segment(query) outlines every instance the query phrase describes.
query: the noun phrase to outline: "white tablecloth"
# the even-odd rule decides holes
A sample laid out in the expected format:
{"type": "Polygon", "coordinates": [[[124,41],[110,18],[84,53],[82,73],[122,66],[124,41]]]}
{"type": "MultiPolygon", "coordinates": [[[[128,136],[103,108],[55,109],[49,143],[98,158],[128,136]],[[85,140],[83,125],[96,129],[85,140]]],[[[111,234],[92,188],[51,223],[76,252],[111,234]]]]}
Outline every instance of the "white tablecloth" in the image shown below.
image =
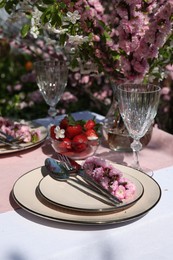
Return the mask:
{"type": "Polygon", "coordinates": [[[146,215],[134,222],[126,225],[102,226],[80,226],[60,224],[39,218],[28,213],[21,209],[16,211],[11,211],[0,214],[0,259],[5,260],[127,260],[131,259],[136,260],[150,260],[154,259],[161,260],[171,260],[173,256],[173,173],[173,167],[169,167],[156,172],[155,177],[156,181],[160,184],[162,191],[162,197],[158,204],[146,215]]]}

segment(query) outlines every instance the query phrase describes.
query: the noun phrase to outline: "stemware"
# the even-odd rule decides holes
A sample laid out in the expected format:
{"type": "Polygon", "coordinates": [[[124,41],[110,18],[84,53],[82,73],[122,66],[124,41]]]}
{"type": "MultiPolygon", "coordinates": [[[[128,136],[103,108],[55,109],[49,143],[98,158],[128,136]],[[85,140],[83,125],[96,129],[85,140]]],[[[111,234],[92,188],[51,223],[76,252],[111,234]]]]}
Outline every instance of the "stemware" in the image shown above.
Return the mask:
{"type": "Polygon", "coordinates": [[[156,115],[159,102],[160,94],[160,87],[152,84],[140,84],[122,84],[117,87],[117,92],[118,102],[120,113],[130,136],[133,138],[133,142],[131,143],[131,147],[133,151],[134,159],[132,166],[134,168],[144,172],[151,176],[153,175],[153,171],[148,169],[140,167],[138,155],[140,150],[142,149],[142,145],[139,139],[144,136],[153,122],[156,115]]]}
{"type": "Polygon", "coordinates": [[[68,74],[68,69],[65,60],[61,59],[62,60],[48,60],[38,61],[34,63],[34,66],[36,74],[36,78],[37,84],[42,95],[45,101],[49,106],[48,114],[53,118],[55,117],[57,113],[56,106],[60,99],[62,95],[67,84],[68,74]]]}

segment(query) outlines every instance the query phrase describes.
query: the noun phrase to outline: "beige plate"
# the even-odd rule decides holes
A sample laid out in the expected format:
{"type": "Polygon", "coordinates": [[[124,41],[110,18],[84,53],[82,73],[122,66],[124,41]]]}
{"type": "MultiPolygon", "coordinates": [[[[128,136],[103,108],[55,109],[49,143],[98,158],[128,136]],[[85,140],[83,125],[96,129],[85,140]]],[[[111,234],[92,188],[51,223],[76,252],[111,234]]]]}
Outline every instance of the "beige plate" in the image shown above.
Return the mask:
{"type": "Polygon", "coordinates": [[[62,207],[57,206],[50,203],[40,197],[37,191],[37,187],[43,176],[44,178],[42,168],[38,168],[31,171],[22,176],[18,179],[14,185],[13,190],[13,196],[17,203],[23,208],[31,213],[41,217],[60,222],[64,223],[79,224],[91,225],[112,224],[117,224],[134,220],[142,216],[150,210],[157,204],[160,199],[161,195],[161,191],[160,187],[155,180],[144,174],[139,171],[133,169],[128,167],[115,164],[114,166],[118,168],[123,172],[128,175],[132,176],[141,182],[144,188],[144,192],[141,198],[132,206],[126,209],[119,212],[101,212],[97,213],[87,212],[82,212],[71,210],[66,209],[62,207]]]}
{"type": "Polygon", "coordinates": [[[31,143],[20,143],[20,147],[18,148],[13,148],[11,147],[6,145],[0,144],[0,155],[3,154],[11,153],[20,151],[35,147],[36,146],[42,143],[46,138],[48,133],[47,134],[47,129],[43,126],[36,124],[32,122],[26,122],[26,124],[27,124],[31,127],[32,127],[33,131],[35,129],[40,129],[41,134],[40,138],[41,139],[34,143],[29,142],[31,143]]]}
{"type": "Polygon", "coordinates": [[[117,211],[122,210],[130,206],[136,202],[142,195],[144,190],[142,184],[134,177],[124,173],[124,177],[125,177],[135,184],[136,190],[135,194],[128,199],[123,201],[122,203],[115,205],[117,206],[110,205],[110,202],[106,199],[103,198],[103,196],[99,195],[93,191],[92,191],[80,184],[80,182],[83,179],[79,176],[76,178],[71,178],[66,181],[62,181],[54,180],[49,174],[41,180],[38,186],[40,192],[42,196],[50,202],[58,205],[59,206],[64,207],[68,209],[80,211],[95,212],[102,211],[110,211],[115,210],[117,211]]]}

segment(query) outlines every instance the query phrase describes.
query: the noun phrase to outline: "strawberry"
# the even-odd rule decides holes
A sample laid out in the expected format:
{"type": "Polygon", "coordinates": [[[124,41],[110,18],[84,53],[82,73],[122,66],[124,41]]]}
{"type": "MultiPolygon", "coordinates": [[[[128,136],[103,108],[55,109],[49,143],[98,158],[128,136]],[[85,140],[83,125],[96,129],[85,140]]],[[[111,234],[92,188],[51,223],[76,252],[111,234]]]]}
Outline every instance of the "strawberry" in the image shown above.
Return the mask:
{"type": "Polygon", "coordinates": [[[59,125],[61,129],[66,129],[69,123],[68,121],[68,117],[64,117],[61,121],[59,125]]]}
{"type": "Polygon", "coordinates": [[[75,124],[77,125],[70,125],[66,128],[66,132],[65,133],[66,137],[70,138],[71,139],[77,135],[81,134],[83,129],[82,130],[82,126],[79,124],[75,124]]]}
{"type": "Polygon", "coordinates": [[[65,137],[66,138],[63,138],[61,142],[59,147],[65,149],[71,150],[71,140],[69,138],[65,137]]]}
{"type": "Polygon", "coordinates": [[[87,137],[88,140],[94,140],[98,139],[98,136],[95,130],[94,129],[90,129],[85,132],[85,133],[87,137]]]}
{"type": "Polygon", "coordinates": [[[50,137],[54,139],[56,139],[56,135],[54,131],[56,127],[56,125],[51,125],[49,131],[50,137]]]}
{"type": "Polygon", "coordinates": [[[77,135],[73,138],[72,143],[72,148],[77,152],[81,152],[85,150],[87,146],[88,140],[87,141],[87,136],[83,133],[78,135],[77,135]]]}
{"type": "Polygon", "coordinates": [[[84,125],[84,129],[86,130],[93,129],[94,128],[96,124],[94,120],[91,119],[87,121],[86,122],[84,125]]]}

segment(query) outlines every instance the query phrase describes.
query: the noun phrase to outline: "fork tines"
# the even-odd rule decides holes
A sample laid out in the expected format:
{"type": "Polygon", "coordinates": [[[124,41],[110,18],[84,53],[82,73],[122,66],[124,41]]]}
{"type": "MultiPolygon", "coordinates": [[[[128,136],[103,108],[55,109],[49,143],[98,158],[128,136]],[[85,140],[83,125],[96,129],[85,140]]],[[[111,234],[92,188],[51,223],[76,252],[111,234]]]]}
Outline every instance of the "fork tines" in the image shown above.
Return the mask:
{"type": "Polygon", "coordinates": [[[69,159],[67,156],[59,153],[57,154],[57,158],[60,162],[64,163],[64,164],[68,170],[72,170],[75,168],[73,168],[69,159]]]}

